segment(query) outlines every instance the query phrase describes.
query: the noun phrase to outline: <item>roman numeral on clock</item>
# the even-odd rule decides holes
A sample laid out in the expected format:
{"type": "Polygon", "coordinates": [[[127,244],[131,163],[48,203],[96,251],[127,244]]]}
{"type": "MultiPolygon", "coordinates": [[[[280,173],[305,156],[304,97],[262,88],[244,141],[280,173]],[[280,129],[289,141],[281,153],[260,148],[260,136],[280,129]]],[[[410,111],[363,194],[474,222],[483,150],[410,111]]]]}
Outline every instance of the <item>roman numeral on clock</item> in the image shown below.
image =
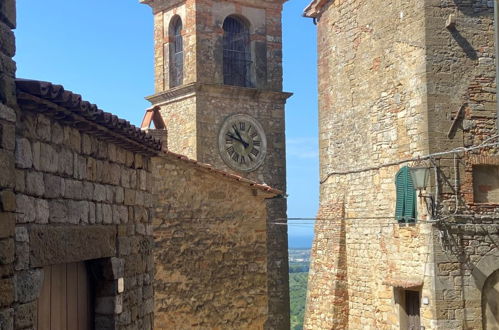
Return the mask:
{"type": "Polygon", "coordinates": [[[261,146],[261,141],[255,140],[253,140],[253,145],[256,146],[261,146]]]}
{"type": "Polygon", "coordinates": [[[253,148],[250,153],[251,154],[255,156],[256,158],[260,152],[255,148],[253,148]]]}

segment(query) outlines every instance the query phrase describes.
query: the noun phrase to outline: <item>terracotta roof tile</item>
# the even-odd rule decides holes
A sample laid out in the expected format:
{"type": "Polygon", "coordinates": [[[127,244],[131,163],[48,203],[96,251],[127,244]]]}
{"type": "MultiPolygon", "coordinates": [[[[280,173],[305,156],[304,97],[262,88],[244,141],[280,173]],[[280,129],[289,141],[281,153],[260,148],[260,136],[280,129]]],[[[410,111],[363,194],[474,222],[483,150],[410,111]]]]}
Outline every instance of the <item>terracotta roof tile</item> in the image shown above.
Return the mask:
{"type": "Polygon", "coordinates": [[[42,112],[46,115],[90,133],[103,139],[117,144],[130,151],[144,153],[151,156],[162,155],[180,160],[197,168],[217,174],[273,195],[282,195],[281,191],[230,173],[217,169],[212,166],[169,151],[162,151],[161,142],[129,122],[114,115],[99,109],[96,105],[83,100],[81,96],[70,91],[66,91],[61,85],[56,85],[49,82],[21,79],[16,79],[17,95],[19,105],[23,109],[33,111],[42,112]]]}
{"type": "Polygon", "coordinates": [[[284,193],[277,189],[271,187],[265,184],[261,184],[245,178],[241,176],[229,173],[225,171],[217,169],[211,165],[203,163],[197,161],[180,154],[174,153],[170,151],[163,151],[165,156],[174,158],[190,164],[194,166],[214,173],[242,183],[247,184],[252,187],[275,195],[281,195],[284,193]]]}
{"type": "Polygon", "coordinates": [[[47,115],[68,123],[90,133],[95,134],[105,139],[113,142],[128,150],[150,154],[154,154],[160,151],[162,147],[161,142],[126,120],[120,118],[112,114],[99,109],[96,105],[82,99],[81,95],[66,90],[60,85],[56,85],[49,82],[21,79],[16,79],[17,95],[19,105],[23,108],[35,111],[42,112],[47,115]]]}

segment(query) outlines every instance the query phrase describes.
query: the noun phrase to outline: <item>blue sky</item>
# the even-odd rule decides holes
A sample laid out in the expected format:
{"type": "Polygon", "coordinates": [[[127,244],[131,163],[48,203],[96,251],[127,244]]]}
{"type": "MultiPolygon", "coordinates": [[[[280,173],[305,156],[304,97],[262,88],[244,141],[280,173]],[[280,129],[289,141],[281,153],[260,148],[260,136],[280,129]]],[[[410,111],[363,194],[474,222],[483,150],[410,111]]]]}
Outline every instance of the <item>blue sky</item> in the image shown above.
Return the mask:
{"type": "MultiPolygon", "coordinates": [[[[96,104],[102,109],[139,125],[145,109],[150,105],[143,97],[153,94],[153,23],[151,9],[135,0],[18,0],[18,25],[16,30],[18,77],[51,81],[82,95],[84,99],[96,104]]],[[[288,211],[288,217],[315,217],[318,205],[318,157],[316,59],[316,32],[311,20],[301,17],[302,11],[310,0],[291,0],[285,4],[283,16],[283,39],[284,89],[295,94],[288,102],[286,108],[288,211]]],[[[300,223],[288,226],[291,246],[302,245],[309,241],[313,233],[313,225],[304,225],[300,223]]]]}

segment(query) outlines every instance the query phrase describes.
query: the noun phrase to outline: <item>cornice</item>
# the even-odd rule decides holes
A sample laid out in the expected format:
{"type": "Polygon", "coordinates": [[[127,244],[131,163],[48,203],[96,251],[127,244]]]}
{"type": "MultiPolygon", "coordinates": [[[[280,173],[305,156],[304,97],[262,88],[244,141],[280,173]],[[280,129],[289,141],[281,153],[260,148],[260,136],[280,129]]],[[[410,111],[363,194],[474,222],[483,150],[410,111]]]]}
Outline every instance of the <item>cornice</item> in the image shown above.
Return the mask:
{"type": "Polygon", "coordinates": [[[154,105],[161,105],[179,101],[179,100],[200,95],[210,95],[232,99],[245,99],[249,101],[255,100],[284,102],[293,95],[292,93],[253,88],[248,88],[236,86],[216,84],[191,83],[187,85],[178,87],[151,95],[145,98],[154,105]]]}
{"type": "Polygon", "coordinates": [[[331,2],[334,2],[334,0],[313,0],[304,10],[303,16],[305,17],[314,18],[318,18],[322,13],[327,4],[331,2]]]}
{"type": "MultiPolygon", "coordinates": [[[[154,13],[164,11],[174,7],[186,1],[187,0],[138,0],[143,4],[149,5],[153,10],[154,13]]],[[[281,6],[289,0],[256,0],[258,1],[253,0],[249,1],[245,0],[231,0],[235,3],[246,5],[253,7],[260,7],[260,8],[281,6]]]]}

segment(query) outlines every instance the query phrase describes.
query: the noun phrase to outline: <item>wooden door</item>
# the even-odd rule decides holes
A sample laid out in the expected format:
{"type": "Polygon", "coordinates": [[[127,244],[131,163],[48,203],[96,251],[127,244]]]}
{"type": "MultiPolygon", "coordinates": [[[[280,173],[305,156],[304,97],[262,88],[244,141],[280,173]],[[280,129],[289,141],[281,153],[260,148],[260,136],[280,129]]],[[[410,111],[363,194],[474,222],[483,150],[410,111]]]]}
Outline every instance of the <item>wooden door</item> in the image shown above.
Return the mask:
{"type": "Polygon", "coordinates": [[[419,292],[415,291],[406,291],[405,296],[406,307],[407,317],[408,322],[407,322],[409,330],[420,330],[420,305],[419,292]]]}
{"type": "Polygon", "coordinates": [[[38,301],[37,320],[39,330],[87,330],[92,329],[93,313],[91,287],[85,264],[82,262],[66,264],[54,265],[44,268],[44,280],[38,301]]]}

